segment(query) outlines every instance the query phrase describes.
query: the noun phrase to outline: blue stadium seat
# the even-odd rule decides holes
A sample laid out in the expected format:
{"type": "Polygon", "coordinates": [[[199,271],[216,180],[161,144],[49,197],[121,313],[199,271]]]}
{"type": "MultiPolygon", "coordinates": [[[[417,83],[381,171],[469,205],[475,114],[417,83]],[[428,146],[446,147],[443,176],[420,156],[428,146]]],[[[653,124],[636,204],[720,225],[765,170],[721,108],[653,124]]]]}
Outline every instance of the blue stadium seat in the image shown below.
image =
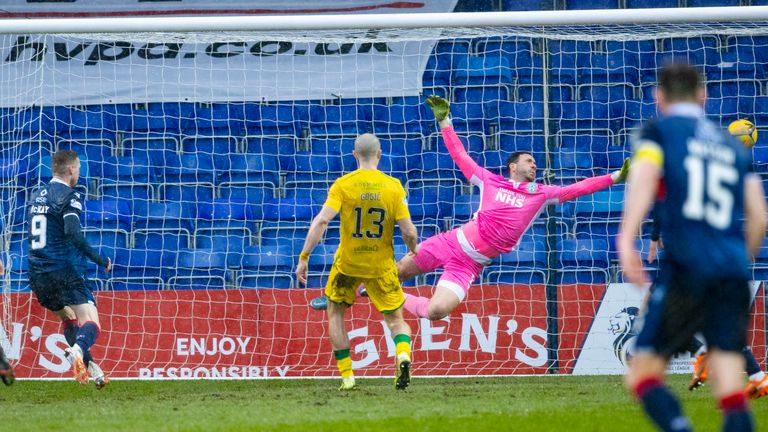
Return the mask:
{"type": "Polygon", "coordinates": [[[575,206],[574,211],[577,217],[581,217],[591,219],[611,219],[616,220],[620,219],[624,203],[624,192],[623,188],[613,187],[606,190],[599,191],[592,194],[580,197],[575,202],[575,206]]]}
{"type": "Polygon", "coordinates": [[[18,184],[31,185],[37,183],[39,176],[39,166],[43,158],[48,158],[48,167],[50,167],[50,160],[52,145],[48,140],[24,140],[13,137],[9,137],[6,139],[0,138],[0,158],[9,161],[24,165],[18,165],[18,175],[17,180],[18,184]]]}
{"type": "Polygon", "coordinates": [[[437,151],[426,151],[421,155],[420,160],[409,161],[408,170],[408,179],[437,179],[450,180],[463,178],[455,163],[443,146],[437,151]]]}
{"type": "Polygon", "coordinates": [[[497,264],[495,263],[487,268],[483,276],[484,283],[510,283],[515,284],[546,283],[546,278],[547,264],[545,243],[541,240],[535,241],[520,241],[513,251],[500,255],[497,264]]]}
{"type": "Polygon", "coordinates": [[[222,184],[227,183],[250,184],[254,185],[261,184],[274,188],[279,184],[279,162],[277,157],[272,154],[230,154],[225,157],[216,159],[214,167],[216,172],[219,176],[218,183],[222,184]]]}
{"type": "Polygon", "coordinates": [[[31,107],[7,108],[0,108],[0,140],[4,141],[11,140],[27,140],[32,139],[36,140],[49,139],[52,133],[55,129],[55,117],[51,108],[47,108],[43,109],[38,106],[29,106],[31,107]]]}
{"type": "Polygon", "coordinates": [[[252,246],[246,248],[238,267],[242,270],[237,274],[237,286],[241,288],[254,289],[291,288],[295,286],[295,281],[292,274],[295,258],[292,250],[284,246],[252,246]]]}
{"type": "Polygon", "coordinates": [[[301,121],[306,122],[308,118],[302,118],[295,110],[295,105],[290,103],[266,103],[262,104],[256,103],[247,103],[245,106],[245,126],[247,135],[268,135],[291,136],[302,136],[302,128],[301,121]]]}
{"type": "Polygon", "coordinates": [[[243,233],[250,238],[256,233],[256,227],[253,206],[245,201],[233,201],[217,199],[212,202],[202,202],[197,205],[197,221],[196,236],[203,232],[218,232],[227,231],[232,234],[243,233]]]}
{"type": "Polygon", "coordinates": [[[514,82],[513,73],[508,59],[496,56],[468,56],[460,59],[457,66],[453,71],[453,84],[461,86],[474,85],[511,84],[514,82]]]}
{"type": "Polygon", "coordinates": [[[266,200],[263,206],[254,208],[256,220],[277,221],[285,222],[310,221],[319,210],[320,205],[313,203],[310,198],[276,198],[266,200]]]}
{"type": "Polygon", "coordinates": [[[351,155],[354,148],[354,143],[357,135],[337,136],[324,136],[313,136],[309,138],[309,151],[314,154],[319,155],[332,155],[336,156],[341,155],[351,155]]]}
{"type": "Polygon", "coordinates": [[[310,135],[355,135],[368,129],[364,124],[370,120],[370,114],[367,107],[350,104],[342,104],[340,105],[314,105],[310,106],[309,115],[309,127],[310,135]]]}
{"type": "Polygon", "coordinates": [[[212,154],[194,153],[192,154],[170,155],[166,155],[166,164],[162,170],[162,175],[165,181],[171,183],[189,183],[193,182],[204,183],[213,183],[216,178],[216,173],[214,167],[214,159],[212,154]]]}
{"type": "Polygon", "coordinates": [[[540,134],[527,134],[505,133],[503,132],[499,134],[499,147],[501,151],[505,153],[507,158],[512,152],[519,151],[524,151],[531,152],[539,165],[543,166],[545,159],[546,142],[544,136],[540,134]]]}
{"type": "Polygon", "coordinates": [[[705,113],[713,118],[716,123],[720,123],[726,125],[732,121],[742,117],[739,107],[740,98],[738,96],[715,99],[708,99],[705,103],[705,113]]]}
{"type": "Polygon", "coordinates": [[[509,85],[472,85],[468,86],[457,86],[453,88],[453,100],[457,102],[486,103],[511,100],[513,96],[513,88],[509,85]]]}
{"type": "Polygon", "coordinates": [[[323,204],[327,198],[328,192],[333,182],[331,181],[287,181],[284,187],[285,198],[292,199],[309,199],[316,204],[323,204]]]}
{"type": "Polygon", "coordinates": [[[245,120],[246,116],[244,103],[229,102],[231,103],[197,103],[193,105],[193,111],[191,116],[182,119],[181,124],[182,131],[188,135],[212,135],[235,136],[243,136],[245,129],[245,120]]]}
{"type": "Polygon", "coordinates": [[[97,228],[84,229],[84,234],[89,243],[96,248],[103,247],[114,249],[116,253],[122,253],[128,248],[129,240],[129,233],[126,231],[121,229],[97,228]]]}
{"type": "MultiPolygon", "coordinates": [[[[116,133],[117,129],[116,116],[116,110],[114,105],[88,105],[75,107],[57,106],[52,109],[54,127],[51,131],[58,139],[78,141],[83,140],[87,142],[91,140],[107,142],[113,147],[116,143],[116,133]]],[[[93,158],[93,154],[88,156],[93,158]]]]}
{"type": "Polygon", "coordinates": [[[452,204],[456,197],[460,192],[461,183],[454,179],[412,179],[407,182],[405,186],[408,194],[408,202],[411,215],[414,220],[431,219],[439,219],[453,216],[452,208],[452,204]]]}
{"type": "Polygon", "coordinates": [[[605,102],[611,102],[631,100],[635,100],[635,88],[632,84],[625,83],[617,84],[606,83],[602,84],[588,84],[578,86],[578,94],[580,100],[589,100],[605,102]]]}
{"type": "Polygon", "coordinates": [[[97,195],[103,199],[111,199],[131,201],[149,201],[154,199],[155,193],[153,185],[148,183],[143,183],[112,181],[106,181],[98,187],[97,195]]]}
{"type": "Polygon", "coordinates": [[[128,136],[123,139],[121,145],[124,156],[140,156],[147,157],[150,161],[157,160],[161,162],[160,166],[163,166],[164,160],[162,155],[165,153],[176,153],[180,151],[180,145],[177,137],[160,134],[138,134],[128,136]]]}
{"type": "Polygon", "coordinates": [[[628,127],[654,118],[658,116],[657,106],[652,100],[643,100],[641,101],[627,101],[611,104],[612,117],[617,118],[624,118],[626,121],[626,127],[628,127]]]}
{"type": "Polygon", "coordinates": [[[756,53],[753,47],[738,47],[736,51],[725,51],[717,54],[720,56],[712,64],[708,64],[704,67],[708,81],[722,80],[744,80],[751,79],[762,80],[766,78],[765,65],[756,58],[756,53]]]}
{"type": "Polygon", "coordinates": [[[374,105],[372,113],[372,120],[373,132],[378,135],[386,135],[410,133],[427,134],[434,128],[432,126],[433,120],[425,111],[425,105],[419,97],[403,97],[393,101],[392,105],[374,105]]]}
{"type": "Polygon", "coordinates": [[[635,84],[639,84],[640,80],[638,60],[636,56],[631,55],[627,55],[626,51],[615,51],[604,53],[578,53],[576,61],[577,73],[581,82],[599,83],[620,82],[635,84]]]}
{"type": "Polygon", "coordinates": [[[132,227],[132,214],[128,203],[124,201],[112,200],[88,200],[85,203],[83,223],[86,228],[99,228],[103,229],[114,228],[121,229],[129,232],[132,227]]]}
{"type": "Polygon", "coordinates": [[[591,239],[562,239],[558,245],[558,260],[561,266],[560,270],[560,283],[566,284],[577,283],[591,283],[602,284],[608,282],[609,250],[607,239],[601,238],[591,239]]]}
{"type": "Polygon", "coordinates": [[[194,104],[183,102],[154,102],[143,105],[120,104],[116,105],[116,122],[118,131],[131,132],[156,132],[166,134],[179,134],[181,129],[181,118],[193,118],[194,112],[194,104]]]}
{"type": "MultiPolygon", "coordinates": [[[[278,246],[276,245],[290,246],[294,252],[300,252],[309,229],[309,225],[304,222],[295,223],[278,221],[266,222],[261,223],[258,233],[258,244],[264,246],[278,246]],[[296,245],[296,249],[292,248],[296,245]]],[[[331,231],[333,226],[338,226],[331,223],[327,231],[331,231]]]]}
{"type": "Polygon", "coordinates": [[[76,152],[84,159],[94,162],[98,162],[111,157],[115,150],[115,146],[112,140],[97,138],[67,138],[58,140],[57,149],[62,150],[72,150],[76,152]]]}
{"type": "Polygon", "coordinates": [[[298,153],[293,155],[284,162],[281,160],[281,166],[284,166],[290,180],[334,180],[343,173],[341,155],[313,154],[298,153]]]}
{"type": "Polygon", "coordinates": [[[335,259],[336,246],[322,245],[318,245],[315,249],[310,257],[308,264],[309,270],[311,272],[322,272],[326,273],[330,271],[335,259]]]}
{"type": "Polygon", "coordinates": [[[195,247],[198,249],[210,250],[218,252],[231,253],[243,253],[245,247],[250,245],[251,241],[249,237],[244,236],[240,230],[224,229],[226,230],[201,231],[200,229],[195,236],[195,247]]]}
{"type": "Polygon", "coordinates": [[[432,53],[428,59],[423,78],[425,87],[440,86],[446,86],[450,84],[451,72],[454,71],[460,61],[468,56],[470,49],[470,44],[469,40],[459,39],[454,39],[446,41],[440,41],[436,43],[432,53]]]}
{"type": "Polygon", "coordinates": [[[246,182],[242,183],[236,182],[232,182],[219,185],[218,194],[220,199],[234,201],[244,201],[252,205],[260,205],[264,203],[266,199],[270,199],[274,197],[274,191],[272,188],[262,184],[255,184],[246,182]]]}
{"type": "Polygon", "coordinates": [[[297,141],[297,137],[290,135],[250,135],[243,137],[243,152],[260,154],[264,153],[273,155],[292,154],[295,150],[297,141]]]}
{"type": "Polygon", "coordinates": [[[500,131],[513,131],[517,132],[528,131],[541,131],[544,124],[544,104],[538,101],[516,102],[502,101],[504,102],[486,104],[486,110],[489,122],[497,124],[500,131]]]}
{"type": "Polygon", "coordinates": [[[188,249],[179,251],[176,266],[176,274],[168,278],[167,284],[170,289],[223,289],[234,284],[233,276],[227,265],[228,255],[238,257],[236,253],[231,254],[210,250],[188,249]]]}
{"type": "Polygon", "coordinates": [[[761,95],[763,84],[758,80],[730,80],[726,81],[713,81],[707,82],[707,97],[711,99],[719,99],[725,97],[731,97],[736,95],[743,96],[757,96],[761,95]]]}
{"type": "Polygon", "coordinates": [[[193,205],[204,202],[212,202],[215,195],[215,186],[211,183],[193,183],[162,183],[158,185],[158,195],[160,199],[175,202],[181,202],[182,204],[193,205]]]}
{"type": "Polygon", "coordinates": [[[191,240],[191,235],[188,230],[180,228],[159,228],[137,229],[133,231],[133,242],[132,246],[139,249],[152,250],[164,250],[175,251],[192,247],[191,240]]]}
{"type": "Polygon", "coordinates": [[[481,196],[477,193],[472,195],[460,195],[456,196],[454,204],[454,217],[457,222],[465,222],[471,219],[473,215],[479,208],[481,196]]]}
{"type": "Polygon", "coordinates": [[[486,111],[486,105],[482,102],[457,102],[451,104],[451,114],[455,130],[463,132],[467,131],[474,132],[482,132],[486,130],[487,126],[487,120],[490,116],[490,113],[486,111]]]}
{"type": "Polygon", "coordinates": [[[111,274],[111,278],[165,278],[172,274],[173,270],[177,264],[177,251],[163,248],[148,250],[135,248],[126,250],[121,253],[114,254],[113,268],[111,274]]]}
{"type": "Polygon", "coordinates": [[[611,109],[611,104],[602,102],[582,101],[576,102],[562,102],[552,107],[552,117],[558,121],[560,129],[610,129],[612,124],[611,109]]]}
{"type": "Polygon", "coordinates": [[[238,136],[232,135],[194,135],[181,138],[182,151],[186,153],[201,153],[212,154],[221,157],[226,157],[239,151],[239,140],[238,136]]]}
{"type": "Polygon", "coordinates": [[[179,228],[187,230],[187,234],[191,233],[193,216],[187,207],[180,202],[144,202],[140,201],[133,203],[134,228],[139,229],[175,229],[179,228]]]}
{"type": "Polygon", "coordinates": [[[153,180],[153,175],[150,171],[149,161],[145,157],[139,156],[131,157],[108,157],[101,161],[87,161],[93,175],[114,182],[149,183],[153,180]]]}
{"type": "Polygon", "coordinates": [[[756,172],[760,173],[764,173],[768,172],[768,145],[764,145],[762,142],[758,142],[753,148],[753,162],[756,172]]]}
{"type": "Polygon", "coordinates": [[[715,35],[705,35],[703,36],[694,36],[687,38],[674,38],[662,40],[661,50],[657,55],[657,65],[662,65],[670,58],[680,58],[685,59],[692,64],[701,67],[707,65],[715,65],[721,59],[718,50],[720,47],[720,40],[715,35]]]}
{"type": "MultiPolygon", "coordinates": [[[[594,173],[605,173],[598,168],[609,169],[608,152],[612,140],[611,136],[600,134],[564,133],[559,135],[560,147],[558,153],[574,153],[578,160],[579,157],[586,157],[585,162],[589,162],[589,167],[582,167],[579,162],[573,168],[587,168],[594,173]]],[[[583,174],[577,173],[576,177],[583,174]]]]}

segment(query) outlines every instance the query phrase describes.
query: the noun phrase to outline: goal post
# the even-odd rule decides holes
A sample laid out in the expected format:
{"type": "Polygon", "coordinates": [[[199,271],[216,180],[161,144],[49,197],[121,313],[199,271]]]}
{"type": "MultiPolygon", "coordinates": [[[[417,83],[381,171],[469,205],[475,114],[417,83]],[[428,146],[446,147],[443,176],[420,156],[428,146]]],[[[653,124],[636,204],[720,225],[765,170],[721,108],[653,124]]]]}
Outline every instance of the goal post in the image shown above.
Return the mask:
{"type": "MultiPolygon", "coordinates": [[[[505,159],[514,151],[531,151],[538,163],[538,182],[565,184],[617,169],[630,153],[629,137],[640,124],[656,115],[653,93],[657,69],[671,58],[685,58],[700,69],[707,82],[706,114],[722,125],[745,117],[761,128],[768,123],[768,7],[419,14],[3,20],[0,29],[0,252],[7,271],[3,277],[0,342],[22,378],[67,378],[60,323],[36,304],[26,279],[27,244],[25,210],[32,192],[51,179],[51,156],[57,149],[74,149],[82,156],[82,177],[78,187],[87,197],[83,221],[87,239],[114,260],[111,276],[89,266],[103,327],[93,355],[113,377],[134,379],[336,377],[323,313],[307,306],[325,284],[341,233],[334,221],[310,259],[309,288],[300,287],[292,273],[311,219],[323,204],[332,181],[357,167],[351,153],[356,135],[373,131],[382,141],[381,169],[402,181],[421,240],[467,222],[477,209],[479,195],[453,164],[424,100],[433,93],[450,99],[455,128],[472,158],[491,171],[505,176],[505,159]]],[[[644,295],[622,280],[614,242],[625,191],[619,186],[547,210],[530,227],[515,250],[498,258],[484,270],[464,302],[448,319],[432,322],[407,318],[414,331],[415,375],[622,374],[631,353],[644,295]]],[[[353,364],[358,376],[391,376],[395,348],[380,317],[366,298],[360,298],[348,314],[353,364]]],[[[749,341],[763,367],[766,354],[765,291],[768,257],[760,255],[754,264],[753,305],[749,341]]],[[[439,272],[404,282],[405,291],[429,296],[439,272]]],[[[760,136],[753,150],[756,172],[768,174],[768,146],[760,136]]],[[[672,371],[688,371],[690,357],[682,355],[673,362],[672,371]]],[[[647,258],[650,228],[645,224],[638,243],[647,258]]],[[[407,250],[397,234],[394,246],[398,260],[407,250]]]]}

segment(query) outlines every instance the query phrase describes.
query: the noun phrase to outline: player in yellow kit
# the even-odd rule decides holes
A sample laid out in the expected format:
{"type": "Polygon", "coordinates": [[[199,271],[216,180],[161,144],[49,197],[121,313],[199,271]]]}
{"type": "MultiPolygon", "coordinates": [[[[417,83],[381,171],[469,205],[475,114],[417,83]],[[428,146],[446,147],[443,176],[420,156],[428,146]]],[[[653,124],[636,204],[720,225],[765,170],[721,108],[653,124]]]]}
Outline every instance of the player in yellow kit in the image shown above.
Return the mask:
{"type": "Polygon", "coordinates": [[[306,285],[309,256],[322,237],[330,221],[339,213],[341,224],[341,239],[325,290],[329,301],[327,310],[329,334],[337,365],[342,376],[341,390],[356,389],[350,354],[350,343],[345,326],[344,315],[348,307],[354,303],[358,285],[364,285],[373,304],[382,314],[395,342],[397,371],[395,381],[397,389],[405,389],[409,385],[411,361],[410,342],[411,329],[403,318],[402,307],[405,300],[399,280],[394,255],[393,237],[395,221],[400,228],[404,241],[412,253],[417,253],[418,238],[416,229],[411,221],[403,187],[398,180],[383,173],[377,169],[381,156],[381,147],[378,138],[370,133],[357,136],[353,153],[358,163],[358,169],[337,179],[331,187],[327,199],[318,215],[313,219],[296,268],[298,281],[306,285]]]}

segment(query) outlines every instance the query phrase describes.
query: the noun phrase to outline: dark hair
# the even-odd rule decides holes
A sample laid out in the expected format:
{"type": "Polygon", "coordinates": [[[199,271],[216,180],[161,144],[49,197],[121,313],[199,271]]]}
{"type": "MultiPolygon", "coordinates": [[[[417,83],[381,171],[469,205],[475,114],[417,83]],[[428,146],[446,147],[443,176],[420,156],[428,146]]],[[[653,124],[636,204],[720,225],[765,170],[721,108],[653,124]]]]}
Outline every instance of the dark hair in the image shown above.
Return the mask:
{"type": "Polygon", "coordinates": [[[659,73],[659,78],[658,87],[664,94],[667,100],[673,102],[695,99],[698,91],[702,85],[702,81],[701,76],[697,70],[689,64],[681,62],[673,62],[663,67],[659,73]]]}
{"type": "Polygon", "coordinates": [[[67,168],[77,160],[79,156],[77,152],[72,150],[59,150],[55,152],[52,158],[52,171],[54,175],[67,175],[67,168]]]}
{"type": "Polygon", "coordinates": [[[527,154],[532,156],[532,153],[528,151],[514,151],[508,158],[505,166],[507,167],[512,163],[517,163],[518,160],[520,156],[527,154]]]}

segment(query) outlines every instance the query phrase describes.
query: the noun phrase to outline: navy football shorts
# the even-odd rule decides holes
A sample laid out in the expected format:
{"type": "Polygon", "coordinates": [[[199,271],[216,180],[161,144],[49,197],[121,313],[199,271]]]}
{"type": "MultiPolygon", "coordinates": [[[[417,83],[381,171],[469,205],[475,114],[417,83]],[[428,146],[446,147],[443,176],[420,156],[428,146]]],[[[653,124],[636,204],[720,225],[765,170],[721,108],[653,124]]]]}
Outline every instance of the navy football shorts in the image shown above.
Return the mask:
{"type": "Polygon", "coordinates": [[[750,293],[748,281],[732,278],[724,279],[700,280],[680,272],[662,272],[650,297],[644,322],[635,344],[636,352],[650,350],[665,357],[670,357],[684,350],[695,333],[701,332],[709,348],[718,348],[724,351],[740,352],[746,344],[746,335],[749,315],[750,293]]]}
{"type": "Polygon", "coordinates": [[[90,283],[86,280],[84,276],[73,269],[69,268],[51,272],[41,273],[29,273],[30,286],[40,304],[47,309],[55,312],[61,310],[66,306],[90,303],[95,305],[95,301],[90,283]]]}

